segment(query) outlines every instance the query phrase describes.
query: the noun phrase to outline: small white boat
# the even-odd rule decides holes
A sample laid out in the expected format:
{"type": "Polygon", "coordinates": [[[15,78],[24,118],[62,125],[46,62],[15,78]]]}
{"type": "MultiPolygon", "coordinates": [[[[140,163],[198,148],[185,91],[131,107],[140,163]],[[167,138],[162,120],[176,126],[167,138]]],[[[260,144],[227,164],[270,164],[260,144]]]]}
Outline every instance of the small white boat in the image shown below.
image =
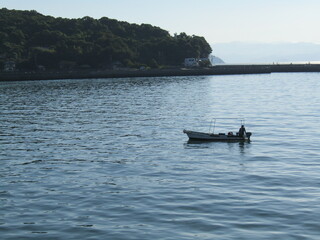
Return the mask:
{"type": "MultiPolygon", "coordinates": [[[[183,133],[187,134],[187,135],[191,141],[219,141],[232,142],[249,141],[252,134],[251,132],[246,132],[246,130],[244,126],[244,120],[241,120],[241,126],[238,132],[234,133],[233,132],[223,133],[214,134],[214,132],[210,133],[200,132],[187,130],[183,130],[183,133]]],[[[216,121],[216,119],[215,118],[214,121],[214,125],[216,121]]]]}

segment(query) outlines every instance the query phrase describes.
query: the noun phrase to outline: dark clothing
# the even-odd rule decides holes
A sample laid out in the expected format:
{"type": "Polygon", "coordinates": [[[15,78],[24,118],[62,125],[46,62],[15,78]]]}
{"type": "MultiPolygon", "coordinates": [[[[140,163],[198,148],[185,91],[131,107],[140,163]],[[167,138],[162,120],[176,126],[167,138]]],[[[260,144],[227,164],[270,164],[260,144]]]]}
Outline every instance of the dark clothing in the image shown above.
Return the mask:
{"type": "Polygon", "coordinates": [[[244,125],[243,124],[239,130],[239,136],[244,137],[245,135],[246,130],[245,129],[244,125]]]}

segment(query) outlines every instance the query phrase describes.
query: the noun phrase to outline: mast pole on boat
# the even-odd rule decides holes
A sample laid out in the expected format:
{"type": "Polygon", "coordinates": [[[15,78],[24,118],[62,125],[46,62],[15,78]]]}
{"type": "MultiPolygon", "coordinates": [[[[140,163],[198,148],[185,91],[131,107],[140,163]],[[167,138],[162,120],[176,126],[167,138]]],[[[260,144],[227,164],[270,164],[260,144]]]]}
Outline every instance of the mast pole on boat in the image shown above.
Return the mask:
{"type": "Polygon", "coordinates": [[[214,120],[214,126],[213,127],[212,134],[214,134],[215,127],[216,121],[216,120],[215,118],[211,120],[209,129],[209,133],[211,133],[212,123],[214,120]]]}

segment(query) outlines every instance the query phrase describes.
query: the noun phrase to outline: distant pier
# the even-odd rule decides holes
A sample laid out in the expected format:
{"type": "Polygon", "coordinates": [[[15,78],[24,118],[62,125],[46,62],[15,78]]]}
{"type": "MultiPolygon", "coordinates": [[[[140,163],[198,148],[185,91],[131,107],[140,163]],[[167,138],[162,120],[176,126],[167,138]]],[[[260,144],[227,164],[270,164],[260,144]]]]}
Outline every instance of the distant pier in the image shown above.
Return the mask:
{"type": "Polygon", "coordinates": [[[87,70],[75,71],[77,70],[69,71],[49,71],[27,72],[0,72],[0,81],[17,81],[40,80],[71,79],[81,79],[104,78],[118,78],[141,77],[151,77],[174,76],[190,76],[213,75],[225,75],[248,74],[266,74],[284,72],[320,72],[320,64],[254,64],[247,64],[243,65],[217,65],[206,68],[172,68],[158,69],[136,70],[87,70]]]}

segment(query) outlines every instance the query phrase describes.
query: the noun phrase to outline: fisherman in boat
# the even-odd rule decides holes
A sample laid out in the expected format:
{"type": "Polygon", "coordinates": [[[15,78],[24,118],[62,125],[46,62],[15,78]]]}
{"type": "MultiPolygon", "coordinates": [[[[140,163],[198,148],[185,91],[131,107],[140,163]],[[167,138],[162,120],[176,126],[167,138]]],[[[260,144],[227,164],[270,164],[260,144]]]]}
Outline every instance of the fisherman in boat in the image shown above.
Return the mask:
{"type": "Polygon", "coordinates": [[[241,137],[245,137],[246,130],[245,129],[244,125],[241,125],[240,129],[239,130],[239,136],[241,137]]]}

